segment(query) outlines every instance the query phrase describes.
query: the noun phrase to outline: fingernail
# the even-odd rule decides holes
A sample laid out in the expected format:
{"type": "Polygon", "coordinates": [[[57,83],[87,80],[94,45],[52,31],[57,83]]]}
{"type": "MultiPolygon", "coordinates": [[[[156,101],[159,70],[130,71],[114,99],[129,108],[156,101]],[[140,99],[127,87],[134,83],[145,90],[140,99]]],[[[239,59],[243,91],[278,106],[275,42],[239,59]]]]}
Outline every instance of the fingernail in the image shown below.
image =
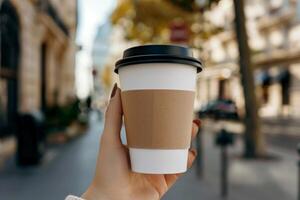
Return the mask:
{"type": "Polygon", "coordinates": [[[196,149],[192,149],[190,150],[192,154],[196,157],[197,156],[197,152],[196,149]]]}
{"type": "Polygon", "coordinates": [[[199,119],[194,119],[193,122],[194,123],[195,123],[199,128],[201,124],[201,120],[199,119]]]}
{"type": "Polygon", "coordinates": [[[117,83],[115,83],[111,93],[110,98],[113,98],[115,96],[117,89],[117,83]]]}

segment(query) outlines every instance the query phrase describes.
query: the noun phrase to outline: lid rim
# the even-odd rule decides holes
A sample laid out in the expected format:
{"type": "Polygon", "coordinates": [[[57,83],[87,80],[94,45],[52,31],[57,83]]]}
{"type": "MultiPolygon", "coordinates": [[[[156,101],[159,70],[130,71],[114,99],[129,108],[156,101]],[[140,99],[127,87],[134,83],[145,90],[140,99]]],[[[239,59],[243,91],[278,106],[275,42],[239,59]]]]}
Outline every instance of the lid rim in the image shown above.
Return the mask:
{"type": "Polygon", "coordinates": [[[130,65],[142,64],[157,63],[169,63],[184,64],[189,65],[197,69],[197,73],[201,72],[203,70],[201,65],[199,63],[188,60],[175,60],[160,59],[156,60],[137,60],[129,62],[124,63],[120,63],[117,68],[114,69],[114,72],[118,74],[119,69],[130,65]]]}

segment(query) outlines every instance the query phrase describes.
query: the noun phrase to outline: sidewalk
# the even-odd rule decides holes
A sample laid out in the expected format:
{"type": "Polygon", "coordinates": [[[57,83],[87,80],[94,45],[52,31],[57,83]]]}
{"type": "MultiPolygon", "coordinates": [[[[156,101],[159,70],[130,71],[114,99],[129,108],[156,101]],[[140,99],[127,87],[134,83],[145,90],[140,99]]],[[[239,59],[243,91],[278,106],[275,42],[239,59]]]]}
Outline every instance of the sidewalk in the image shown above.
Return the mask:
{"type": "MultiPolygon", "coordinates": [[[[66,195],[70,193],[80,195],[87,187],[93,176],[100,135],[102,127],[102,123],[94,122],[87,134],[65,145],[49,149],[42,167],[21,169],[15,167],[14,159],[10,159],[0,171],[0,193],[1,199],[6,200],[63,200],[66,195]]],[[[268,199],[277,200],[292,200],[296,199],[297,179],[297,166],[296,168],[297,157],[296,152],[288,149],[275,146],[271,146],[271,152],[279,156],[279,159],[270,161],[257,161],[243,160],[238,157],[241,151],[241,143],[240,141],[230,150],[230,175],[229,200],[264,200],[268,199]]],[[[197,178],[195,172],[195,165],[187,174],[183,176],[167,194],[163,199],[168,200],[220,200],[219,193],[219,151],[214,145],[212,135],[207,130],[204,136],[205,142],[205,151],[204,156],[205,162],[204,177],[202,180],[197,178]]]]}
{"type": "MultiPolygon", "coordinates": [[[[261,128],[262,132],[265,136],[268,143],[274,144],[277,146],[285,147],[287,149],[291,149],[289,150],[294,151],[300,141],[300,119],[288,119],[270,118],[262,119],[261,128]]],[[[241,122],[225,121],[222,126],[228,130],[234,132],[232,133],[240,134],[244,133],[244,126],[241,122]]],[[[221,126],[217,121],[211,120],[203,120],[203,122],[209,130],[219,130],[221,126]]]]}
{"type": "Polygon", "coordinates": [[[93,174],[95,170],[96,161],[98,150],[99,139],[102,128],[102,124],[97,121],[94,121],[86,134],[66,144],[48,148],[43,162],[41,166],[37,167],[21,168],[16,167],[14,158],[12,158],[6,162],[4,168],[0,168],[0,200],[63,200],[70,193],[77,195],[79,195],[83,193],[92,179],[93,174]]]}
{"type": "MultiPolygon", "coordinates": [[[[297,189],[297,156],[296,152],[285,148],[269,145],[269,152],[277,156],[279,159],[271,160],[244,160],[239,157],[242,151],[241,139],[235,145],[235,146],[231,148],[229,153],[230,157],[230,162],[229,177],[230,181],[229,190],[229,195],[228,199],[233,200],[264,200],[268,199],[277,200],[292,200],[296,199],[297,189]]],[[[220,161],[219,149],[215,147],[212,135],[209,130],[206,129],[204,136],[205,144],[204,163],[205,161],[204,178],[202,179],[196,178],[195,166],[171,189],[164,199],[165,200],[181,199],[190,200],[200,199],[207,200],[220,200],[219,178],[220,170],[220,161]]]]}

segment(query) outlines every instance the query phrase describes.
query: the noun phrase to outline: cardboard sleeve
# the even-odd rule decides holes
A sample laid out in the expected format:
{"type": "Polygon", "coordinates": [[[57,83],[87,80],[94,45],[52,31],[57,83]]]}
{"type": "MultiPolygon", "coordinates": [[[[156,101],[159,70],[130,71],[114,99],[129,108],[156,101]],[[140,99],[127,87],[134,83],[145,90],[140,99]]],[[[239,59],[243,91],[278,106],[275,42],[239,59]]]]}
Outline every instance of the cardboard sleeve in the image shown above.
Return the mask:
{"type": "Polygon", "coordinates": [[[130,91],[125,91],[121,93],[122,103],[124,113],[125,125],[128,146],[134,148],[159,149],[185,149],[190,146],[192,123],[193,113],[194,93],[193,91],[173,90],[134,90],[130,91]]]}

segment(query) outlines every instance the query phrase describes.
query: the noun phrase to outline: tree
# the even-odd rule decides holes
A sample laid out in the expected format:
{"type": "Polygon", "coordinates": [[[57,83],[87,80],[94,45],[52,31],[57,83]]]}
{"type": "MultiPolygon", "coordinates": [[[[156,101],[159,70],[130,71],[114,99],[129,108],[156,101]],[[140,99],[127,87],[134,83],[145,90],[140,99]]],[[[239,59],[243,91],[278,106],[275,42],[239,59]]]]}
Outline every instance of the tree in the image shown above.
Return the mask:
{"type": "Polygon", "coordinates": [[[177,23],[184,23],[189,29],[190,36],[188,43],[191,46],[197,48],[194,42],[195,38],[205,39],[209,37],[209,35],[213,34],[222,30],[220,27],[216,27],[208,21],[204,20],[199,6],[198,8],[194,0],[188,0],[184,1],[178,0],[164,0],[160,1],[152,0],[141,0],[139,1],[129,0],[120,1],[111,18],[113,24],[118,24],[124,28],[127,40],[136,40],[141,43],[169,43],[170,25],[177,23]]]}
{"type": "Polygon", "coordinates": [[[244,139],[245,137],[244,156],[250,158],[256,157],[258,155],[265,155],[265,150],[264,139],[260,129],[260,121],[257,112],[257,106],[255,93],[255,89],[253,77],[253,66],[251,62],[251,56],[249,47],[248,42],[248,38],[246,29],[245,24],[244,0],[234,0],[235,22],[235,26],[240,58],[239,60],[240,66],[241,79],[242,83],[245,100],[245,111],[246,111],[244,120],[245,122],[245,132],[244,139]]]}

